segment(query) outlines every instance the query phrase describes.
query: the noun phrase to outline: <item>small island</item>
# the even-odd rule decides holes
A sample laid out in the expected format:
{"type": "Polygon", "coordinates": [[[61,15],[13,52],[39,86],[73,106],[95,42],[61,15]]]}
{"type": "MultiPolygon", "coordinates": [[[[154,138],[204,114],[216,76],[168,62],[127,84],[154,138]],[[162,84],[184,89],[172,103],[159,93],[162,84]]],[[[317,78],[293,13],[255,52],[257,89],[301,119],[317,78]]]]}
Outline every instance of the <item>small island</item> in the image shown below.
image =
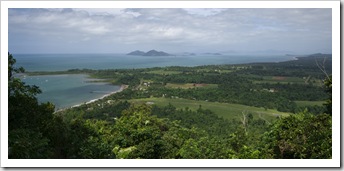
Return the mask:
{"type": "Polygon", "coordinates": [[[145,52],[137,50],[132,52],[131,52],[126,55],[132,55],[141,56],[145,55],[145,52]]]}
{"type": "Polygon", "coordinates": [[[131,52],[126,55],[144,56],[172,56],[172,55],[162,51],[151,50],[147,52],[146,53],[142,51],[137,50],[132,52],[131,52]]]}
{"type": "Polygon", "coordinates": [[[221,55],[223,54],[217,53],[203,53],[206,55],[221,55]]]}

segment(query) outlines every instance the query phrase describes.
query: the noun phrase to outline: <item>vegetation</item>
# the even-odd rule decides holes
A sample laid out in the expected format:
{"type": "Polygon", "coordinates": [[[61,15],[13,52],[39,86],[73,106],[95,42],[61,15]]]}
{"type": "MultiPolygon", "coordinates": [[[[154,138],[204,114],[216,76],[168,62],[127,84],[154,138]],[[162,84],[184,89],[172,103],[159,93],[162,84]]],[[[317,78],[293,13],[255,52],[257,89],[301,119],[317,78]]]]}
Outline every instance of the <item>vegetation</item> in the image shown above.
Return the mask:
{"type": "Polygon", "coordinates": [[[218,116],[230,120],[234,119],[239,120],[242,116],[242,112],[250,113],[254,116],[270,120],[276,119],[277,117],[281,117],[288,116],[290,113],[279,112],[275,110],[271,109],[267,109],[249,106],[237,104],[222,103],[214,102],[199,101],[177,98],[179,99],[159,98],[145,98],[141,99],[133,99],[129,101],[135,104],[153,104],[159,107],[163,107],[168,105],[172,105],[178,109],[183,109],[187,108],[191,110],[195,111],[201,107],[203,109],[208,109],[215,113],[218,116]]]}
{"type": "MultiPolygon", "coordinates": [[[[60,72],[28,73],[32,74],[88,74],[93,77],[105,79],[114,84],[125,84],[130,87],[123,91],[94,102],[56,112],[54,112],[54,105],[50,103],[38,103],[36,96],[40,91],[38,87],[26,85],[14,75],[24,72],[24,68],[14,68],[15,60],[9,53],[9,158],[43,158],[90,159],[94,158],[105,159],[125,158],[176,159],[230,159],[301,158],[332,158],[332,80],[330,76],[323,81],[323,72],[318,69],[313,59],[324,58],[329,56],[316,54],[293,61],[277,63],[266,63],[231,65],[217,65],[190,67],[173,67],[137,69],[103,70],[76,69],[60,72]]],[[[331,66],[326,66],[326,72],[330,73],[331,66]]]]}

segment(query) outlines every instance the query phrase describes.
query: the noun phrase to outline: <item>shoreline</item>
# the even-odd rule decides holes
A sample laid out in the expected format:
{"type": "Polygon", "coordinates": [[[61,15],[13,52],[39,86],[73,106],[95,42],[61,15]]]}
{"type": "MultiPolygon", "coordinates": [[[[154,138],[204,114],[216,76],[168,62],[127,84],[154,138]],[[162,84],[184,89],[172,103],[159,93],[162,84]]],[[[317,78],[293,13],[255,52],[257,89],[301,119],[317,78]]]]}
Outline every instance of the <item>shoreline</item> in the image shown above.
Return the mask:
{"type": "Polygon", "coordinates": [[[79,104],[71,106],[72,107],[68,107],[56,110],[54,113],[60,112],[65,110],[81,106],[81,105],[88,104],[95,102],[111,95],[121,92],[129,87],[127,86],[129,85],[126,85],[122,84],[118,90],[114,91],[104,95],[99,98],[93,99],[86,102],[83,102],[79,104]]]}

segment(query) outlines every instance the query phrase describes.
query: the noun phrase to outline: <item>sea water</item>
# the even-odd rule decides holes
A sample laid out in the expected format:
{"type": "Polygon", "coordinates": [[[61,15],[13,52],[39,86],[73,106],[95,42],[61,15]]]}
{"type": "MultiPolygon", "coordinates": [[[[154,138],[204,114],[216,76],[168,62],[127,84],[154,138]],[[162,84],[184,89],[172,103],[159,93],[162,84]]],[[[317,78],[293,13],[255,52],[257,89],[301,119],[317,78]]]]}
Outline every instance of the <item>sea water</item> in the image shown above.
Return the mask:
{"type": "Polygon", "coordinates": [[[89,79],[87,75],[79,74],[69,74],[67,75],[51,75],[29,76],[23,76],[22,79],[26,84],[31,85],[37,85],[42,91],[42,93],[37,95],[39,102],[52,102],[55,106],[55,110],[66,108],[83,103],[87,102],[91,100],[100,98],[105,95],[120,89],[120,86],[111,85],[107,83],[103,82],[91,82],[95,79],[89,79]]]}
{"type": "MultiPolygon", "coordinates": [[[[278,55],[261,56],[245,55],[211,55],[181,56],[134,56],[119,54],[13,54],[14,58],[17,60],[16,67],[24,67],[26,71],[63,71],[71,69],[121,69],[144,68],[154,67],[175,66],[193,66],[206,65],[229,64],[249,63],[256,62],[275,62],[291,60],[292,56],[278,55]]],[[[55,104],[57,110],[58,109],[69,107],[95,99],[99,98],[111,92],[119,89],[121,87],[102,83],[89,82],[86,75],[46,75],[42,76],[27,76],[22,80],[31,85],[36,85],[40,87],[43,92],[37,96],[40,102],[45,102],[49,101],[55,104]]]]}
{"type": "Polygon", "coordinates": [[[70,69],[121,69],[144,68],[154,67],[175,66],[191,66],[208,65],[231,64],[236,64],[256,62],[277,62],[291,60],[292,56],[280,55],[206,55],[184,56],[135,56],[120,54],[12,54],[17,61],[16,66],[22,66],[28,71],[62,71],[70,69]]]}

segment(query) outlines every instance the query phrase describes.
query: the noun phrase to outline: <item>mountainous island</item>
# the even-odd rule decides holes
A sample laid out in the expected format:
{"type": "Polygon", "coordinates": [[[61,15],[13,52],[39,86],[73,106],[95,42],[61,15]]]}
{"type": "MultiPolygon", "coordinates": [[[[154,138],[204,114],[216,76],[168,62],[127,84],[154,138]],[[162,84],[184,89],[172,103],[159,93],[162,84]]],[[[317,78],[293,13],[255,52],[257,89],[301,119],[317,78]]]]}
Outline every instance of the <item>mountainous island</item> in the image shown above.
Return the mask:
{"type": "Polygon", "coordinates": [[[223,54],[217,53],[203,53],[206,55],[221,55],[223,54]]]}
{"type": "Polygon", "coordinates": [[[172,55],[162,51],[151,50],[147,52],[139,51],[141,50],[138,50],[131,52],[126,55],[144,56],[172,56],[172,55]]]}
{"type": "Polygon", "coordinates": [[[195,53],[185,52],[180,55],[185,56],[196,56],[196,54],[195,53]]]}

